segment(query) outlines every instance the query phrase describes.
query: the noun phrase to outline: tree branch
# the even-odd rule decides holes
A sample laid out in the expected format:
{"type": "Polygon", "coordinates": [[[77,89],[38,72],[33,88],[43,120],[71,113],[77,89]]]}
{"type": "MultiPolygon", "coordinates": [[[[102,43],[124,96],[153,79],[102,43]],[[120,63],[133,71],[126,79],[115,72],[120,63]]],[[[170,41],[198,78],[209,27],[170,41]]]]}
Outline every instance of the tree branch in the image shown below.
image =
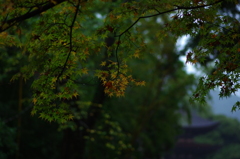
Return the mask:
{"type": "Polygon", "coordinates": [[[55,0],[56,3],[54,3],[50,1],[49,2],[49,3],[43,6],[36,6],[37,8],[36,10],[29,12],[26,13],[26,14],[19,16],[15,18],[10,19],[3,22],[0,27],[0,33],[10,28],[17,23],[21,22],[25,20],[40,14],[41,13],[47,10],[52,8],[57,5],[67,0],[55,0]],[[2,27],[5,25],[7,27],[2,27]]]}
{"type": "Polygon", "coordinates": [[[57,78],[57,83],[59,80],[59,79],[62,75],[65,69],[70,56],[73,49],[72,42],[72,32],[74,24],[76,20],[79,9],[80,4],[80,0],[79,0],[77,4],[75,13],[71,24],[69,27],[70,28],[69,35],[70,41],[69,52],[65,62],[61,71],[57,78]]]}
{"type": "Polygon", "coordinates": [[[193,9],[202,8],[214,5],[223,1],[225,0],[220,0],[218,1],[217,1],[213,3],[206,5],[194,6],[188,7],[173,5],[177,8],[169,10],[162,12],[156,11],[159,13],[155,14],[146,16],[142,16],[140,17],[131,25],[124,31],[120,34],[114,37],[120,37],[128,31],[141,19],[153,17],[161,15],[167,13],[183,9],[191,9],[189,10],[193,9]]]}
{"type": "MultiPolygon", "coordinates": [[[[140,17],[133,23],[124,31],[121,34],[114,36],[118,38],[118,42],[115,53],[116,53],[116,55],[118,63],[118,67],[119,67],[118,52],[119,47],[121,39],[121,36],[127,32],[141,19],[153,17],[158,16],[163,14],[168,13],[179,10],[184,9],[189,9],[189,10],[193,9],[202,8],[214,5],[223,1],[225,0],[219,0],[215,2],[207,5],[194,6],[188,7],[173,5],[177,8],[169,10],[163,12],[159,12],[156,8],[155,10],[159,13],[155,14],[146,16],[142,16],[140,17]]],[[[118,73],[119,75],[119,71],[118,69],[118,73]]]]}
{"type": "Polygon", "coordinates": [[[214,5],[223,1],[225,0],[219,0],[215,2],[207,5],[194,6],[190,7],[185,7],[183,6],[173,5],[177,7],[177,9],[191,9],[189,10],[193,9],[202,8],[214,5]]]}

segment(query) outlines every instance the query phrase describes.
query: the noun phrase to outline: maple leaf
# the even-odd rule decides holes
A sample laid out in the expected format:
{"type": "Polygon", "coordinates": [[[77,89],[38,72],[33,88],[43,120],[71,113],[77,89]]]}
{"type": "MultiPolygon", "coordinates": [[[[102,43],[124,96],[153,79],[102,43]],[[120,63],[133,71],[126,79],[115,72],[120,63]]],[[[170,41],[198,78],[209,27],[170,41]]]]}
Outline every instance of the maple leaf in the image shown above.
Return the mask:
{"type": "Polygon", "coordinates": [[[73,120],[74,116],[71,114],[69,115],[68,116],[68,120],[73,120]]]}
{"type": "Polygon", "coordinates": [[[115,95],[113,94],[115,93],[112,92],[108,93],[109,98],[110,97],[113,97],[115,95]]]}
{"type": "Polygon", "coordinates": [[[82,71],[83,74],[88,74],[88,69],[87,68],[83,68],[82,71]]]}
{"type": "Polygon", "coordinates": [[[109,81],[103,86],[105,87],[109,89],[109,88],[113,88],[113,83],[110,81],[109,81]]]}
{"type": "Polygon", "coordinates": [[[99,65],[104,66],[106,65],[106,61],[104,61],[99,65]]]}
{"type": "Polygon", "coordinates": [[[143,80],[140,84],[141,86],[145,86],[146,84],[145,80],[144,82],[143,80]]]}
{"type": "Polygon", "coordinates": [[[140,58],[140,50],[138,49],[134,52],[133,57],[138,58],[140,58]]]}
{"type": "Polygon", "coordinates": [[[45,119],[46,115],[44,113],[40,113],[39,118],[45,119]]]}
{"type": "Polygon", "coordinates": [[[123,16],[119,15],[115,17],[117,18],[115,19],[118,19],[123,18],[121,17],[123,16]]]}
{"type": "Polygon", "coordinates": [[[36,104],[37,100],[36,98],[33,98],[33,103],[36,104]]]}
{"type": "Polygon", "coordinates": [[[78,95],[78,93],[76,91],[73,93],[73,95],[76,99],[78,95]]]}
{"type": "Polygon", "coordinates": [[[55,83],[57,81],[57,77],[53,77],[55,78],[52,78],[52,82],[55,83]]]}
{"type": "Polygon", "coordinates": [[[36,109],[32,109],[31,114],[32,116],[36,114],[37,110],[36,112],[36,109]]]}

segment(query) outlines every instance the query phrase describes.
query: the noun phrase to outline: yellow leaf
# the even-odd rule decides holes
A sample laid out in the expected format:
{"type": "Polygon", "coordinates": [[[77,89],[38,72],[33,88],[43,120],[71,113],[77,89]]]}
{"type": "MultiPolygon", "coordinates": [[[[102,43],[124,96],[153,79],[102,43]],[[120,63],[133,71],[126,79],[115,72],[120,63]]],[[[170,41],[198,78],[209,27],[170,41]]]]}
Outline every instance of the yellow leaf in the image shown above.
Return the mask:
{"type": "Polygon", "coordinates": [[[57,81],[57,77],[54,77],[52,80],[53,84],[54,83],[57,81]]]}
{"type": "Polygon", "coordinates": [[[111,78],[115,79],[117,75],[112,73],[111,76],[111,78]]]}
{"type": "Polygon", "coordinates": [[[71,113],[68,117],[69,120],[72,120],[74,117],[71,113]]]}
{"type": "Polygon", "coordinates": [[[144,81],[143,80],[140,84],[141,86],[145,86],[146,82],[144,81]]]}
{"type": "Polygon", "coordinates": [[[111,97],[114,95],[113,92],[111,92],[108,94],[110,98],[111,97]]]}
{"type": "Polygon", "coordinates": [[[115,19],[119,19],[123,16],[119,15],[115,17],[117,18],[115,19]]]}
{"type": "Polygon", "coordinates": [[[192,62],[194,64],[198,62],[198,61],[194,59],[192,62]]]}
{"type": "Polygon", "coordinates": [[[6,37],[7,39],[8,33],[6,32],[2,32],[1,34],[0,32],[0,37],[5,39],[6,37]]]}
{"type": "Polygon", "coordinates": [[[124,96],[124,92],[120,91],[116,93],[116,96],[119,97],[124,96]]]}
{"type": "Polygon", "coordinates": [[[145,81],[140,81],[142,82],[136,82],[135,84],[138,86],[145,86],[145,81]]]}
{"type": "Polygon", "coordinates": [[[33,98],[33,103],[36,104],[37,100],[36,98],[33,98]]]}
{"type": "Polygon", "coordinates": [[[99,65],[104,66],[106,65],[106,61],[104,61],[99,65]]]}
{"type": "Polygon", "coordinates": [[[132,55],[136,58],[139,58],[140,53],[139,55],[140,50],[136,50],[136,52],[132,55]]]}
{"type": "Polygon", "coordinates": [[[76,56],[76,52],[74,51],[73,51],[70,53],[74,56],[76,56]]]}
{"type": "Polygon", "coordinates": [[[78,93],[76,92],[74,92],[73,95],[76,99],[78,95],[78,93]]]}
{"type": "Polygon", "coordinates": [[[82,71],[83,74],[88,74],[88,69],[87,68],[83,68],[82,71]]]}

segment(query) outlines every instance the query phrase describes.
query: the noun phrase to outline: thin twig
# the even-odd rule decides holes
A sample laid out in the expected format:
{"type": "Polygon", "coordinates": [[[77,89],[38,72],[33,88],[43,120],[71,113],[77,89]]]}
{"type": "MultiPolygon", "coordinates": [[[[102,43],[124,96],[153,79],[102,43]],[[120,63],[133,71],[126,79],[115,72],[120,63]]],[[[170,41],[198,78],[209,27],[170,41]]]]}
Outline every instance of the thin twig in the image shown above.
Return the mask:
{"type": "Polygon", "coordinates": [[[118,49],[120,45],[121,41],[120,40],[120,35],[118,38],[116,50],[116,57],[118,66],[118,70],[116,78],[117,78],[120,72],[120,64],[118,56],[118,49]]]}
{"type": "Polygon", "coordinates": [[[70,56],[72,51],[73,51],[72,38],[72,33],[74,24],[76,20],[79,9],[78,9],[80,5],[80,0],[79,0],[77,6],[76,5],[76,10],[74,15],[72,23],[69,27],[70,28],[69,35],[70,44],[68,45],[70,45],[69,48],[69,52],[67,56],[66,60],[60,73],[57,78],[57,84],[59,80],[59,79],[62,75],[65,69],[70,56]]]}

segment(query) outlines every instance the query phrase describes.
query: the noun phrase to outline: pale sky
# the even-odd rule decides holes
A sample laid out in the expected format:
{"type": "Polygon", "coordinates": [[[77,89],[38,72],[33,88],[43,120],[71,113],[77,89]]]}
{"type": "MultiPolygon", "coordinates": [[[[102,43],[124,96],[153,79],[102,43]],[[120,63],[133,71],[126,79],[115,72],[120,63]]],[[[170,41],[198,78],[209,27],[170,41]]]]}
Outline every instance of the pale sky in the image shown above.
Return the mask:
{"type": "MultiPolygon", "coordinates": [[[[195,73],[199,74],[199,71],[198,73],[196,69],[192,64],[188,63],[186,65],[185,61],[186,63],[186,56],[181,56],[180,59],[182,61],[185,63],[185,68],[187,72],[187,73],[192,74],[190,73],[195,74],[197,74],[195,73]]],[[[182,36],[182,37],[178,39],[176,45],[178,49],[177,49],[178,51],[182,50],[187,41],[190,36],[182,36]]]]}
{"type": "MultiPolygon", "coordinates": [[[[181,55],[180,60],[184,62],[186,71],[188,72],[186,73],[193,74],[194,74],[200,77],[201,76],[204,74],[202,72],[197,70],[193,65],[189,63],[185,63],[186,61],[186,56],[182,56],[181,55]]],[[[176,45],[178,49],[177,49],[178,51],[182,50],[184,46],[187,42],[187,41],[190,36],[184,36],[180,38],[177,41],[176,45]]],[[[239,91],[235,93],[236,96],[240,97],[240,89],[239,91]]],[[[234,95],[233,93],[233,97],[234,95]]]]}

